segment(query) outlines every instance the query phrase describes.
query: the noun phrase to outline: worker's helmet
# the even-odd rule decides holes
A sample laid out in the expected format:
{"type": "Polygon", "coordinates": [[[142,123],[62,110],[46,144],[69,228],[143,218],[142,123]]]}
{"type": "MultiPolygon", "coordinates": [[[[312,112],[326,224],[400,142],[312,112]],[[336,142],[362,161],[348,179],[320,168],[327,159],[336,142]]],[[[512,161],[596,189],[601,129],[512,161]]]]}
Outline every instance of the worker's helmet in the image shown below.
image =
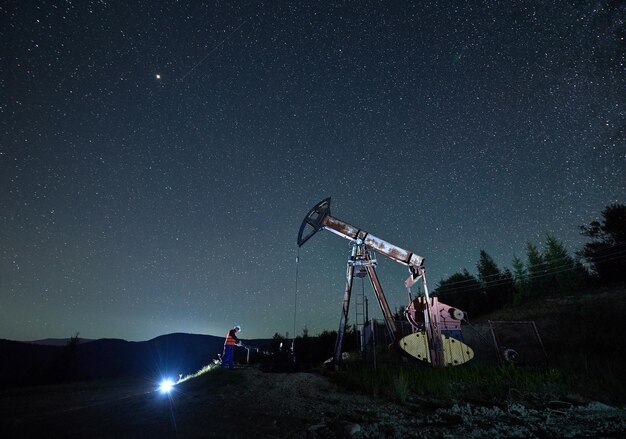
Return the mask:
{"type": "Polygon", "coordinates": [[[233,328],[236,329],[237,331],[241,331],[241,327],[238,325],[237,325],[233,328]]]}

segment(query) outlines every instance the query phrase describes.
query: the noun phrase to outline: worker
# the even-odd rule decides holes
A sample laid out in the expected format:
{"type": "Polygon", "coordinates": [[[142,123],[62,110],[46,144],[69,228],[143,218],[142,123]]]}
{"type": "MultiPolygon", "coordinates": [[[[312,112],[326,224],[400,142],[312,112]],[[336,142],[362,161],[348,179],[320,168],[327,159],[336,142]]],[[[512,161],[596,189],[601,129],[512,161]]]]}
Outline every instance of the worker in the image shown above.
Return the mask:
{"type": "Polygon", "coordinates": [[[240,346],[241,342],[236,334],[241,331],[241,327],[237,325],[228,332],[224,344],[224,349],[222,359],[221,367],[224,368],[227,366],[231,369],[235,368],[234,367],[234,346],[240,346]]]}

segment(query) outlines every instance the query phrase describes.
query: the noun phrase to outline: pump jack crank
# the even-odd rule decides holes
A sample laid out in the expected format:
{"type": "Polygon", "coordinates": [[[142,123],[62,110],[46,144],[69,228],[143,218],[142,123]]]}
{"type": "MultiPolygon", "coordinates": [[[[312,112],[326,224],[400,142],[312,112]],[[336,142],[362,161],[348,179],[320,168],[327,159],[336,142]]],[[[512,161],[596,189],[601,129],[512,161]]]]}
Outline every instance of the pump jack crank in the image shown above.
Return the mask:
{"type": "Polygon", "coordinates": [[[429,298],[424,266],[424,257],[408,251],[331,216],[330,211],[330,197],[323,200],[313,207],[304,218],[299,230],[297,243],[300,247],[317,232],[324,229],[352,242],[352,250],[347,266],[345,293],[333,360],[335,365],[340,364],[343,342],[345,333],[355,269],[359,270],[355,275],[361,277],[368,276],[383,314],[386,327],[392,342],[409,355],[420,360],[426,361],[437,367],[460,364],[467,361],[473,357],[473,350],[457,339],[442,334],[442,329],[460,332],[460,321],[464,315],[462,311],[438,302],[437,298],[429,298]],[[379,254],[408,267],[410,275],[404,283],[409,292],[409,302],[405,315],[413,328],[414,333],[401,338],[375,269],[377,262],[372,256],[371,250],[379,254]],[[410,296],[410,288],[421,279],[425,297],[417,297],[414,301],[410,296]]]}

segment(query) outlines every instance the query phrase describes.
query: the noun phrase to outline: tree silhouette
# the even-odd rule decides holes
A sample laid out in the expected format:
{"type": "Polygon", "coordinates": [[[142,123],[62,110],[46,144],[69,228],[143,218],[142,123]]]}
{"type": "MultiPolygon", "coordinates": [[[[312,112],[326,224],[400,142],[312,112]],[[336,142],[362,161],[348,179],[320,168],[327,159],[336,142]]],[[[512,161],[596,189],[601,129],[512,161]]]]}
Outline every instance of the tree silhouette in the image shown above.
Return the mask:
{"type": "Polygon", "coordinates": [[[512,263],[514,284],[515,289],[514,296],[514,303],[518,304],[522,302],[528,298],[529,294],[529,289],[528,272],[522,260],[518,256],[514,256],[512,263]]]}
{"type": "Polygon", "coordinates": [[[529,242],[526,247],[528,260],[527,264],[528,280],[528,298],[535,298],[547,293],[546,269],[543,257],[537,246],[529,242]]]}
{"type": "Polygon", "coordinates": [[[487,296],[488,302],[487,310],[494,310],[500,308],[506,304],[511,302],[513,297],[513,280],[512,275],[509,270],[501,271],[491,256],[485,250],[481,250],[479,260],[477,264],[478,273],[478,277],[487,296]]]}
{"type": "Polygon", "coordinates": [[[463,272],[458,272],[453,274],[446,279],[442,279],[434,292],[442,301],[466,312],[472,316],[476,316],[484,314],[487,302],[488,302],[487,295],[477,278],[464,269],[463,272]]]}
{"type": "Polygon", "coordinates": [[[593,271],[602,284],[619,283],[626,283],[626,205],[614,203],[606,207],[602,212],[602,221],[592,221],[588,226],[580,226],[582,235],[590,237],[593,241],[585,245],[580,253],[591,266],[593,271]]]}
{"type": "Polygon", "coordinates": [[[80,343],[79,332],[76,332],[67,342],[63,349],[61,364],[62,371],[61,371],[63,380],[68,381],[73,380],[77,378],[78,364],[78,356],[77,351],[80,343]]]}
{"type": "Polygon", "coordinates": [[[552,235],[548,234],[546,238],[543,255],[546,270],[545,285],[549,293],[558,293],[571,292],[580,289],[584,282],[583,269],[568,253],[563,243],[559,241],[552,235]]]}

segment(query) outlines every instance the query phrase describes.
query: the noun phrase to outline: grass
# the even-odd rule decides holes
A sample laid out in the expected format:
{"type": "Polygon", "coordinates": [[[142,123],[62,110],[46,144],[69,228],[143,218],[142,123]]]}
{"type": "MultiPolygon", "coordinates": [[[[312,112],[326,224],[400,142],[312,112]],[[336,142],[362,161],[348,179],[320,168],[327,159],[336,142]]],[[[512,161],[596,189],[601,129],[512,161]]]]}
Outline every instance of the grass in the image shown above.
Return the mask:
{"type": "Polygon", "coordinates": [[[179,380],[177,384],[188,380],[194,378],[196,378],[209,372],[220,368],[219,362],[213,362],[207,365],[206,365],[195,373],[187,375],[179,380]]]}
{"type": "Polygon", "coordinates": [[[403,403],[412,395],[424,399],[442,401],[464,400],[473,402],[494,403],[502,403],[513,398],[541,398],[556,399],[568,391],[576,380],[576,376],[558,369],[543,371],[522,368],[508,367],[503,368],[488,366],[470,365],[439,369],[423,366],[387,365],[380,367],[375,371],[365,362],[355,361],[346,364],[346,370],[332,375],[333,381],[341,387],[375,396],[386,397],[403,403]]]}
{"type": "Polygon", "coordinates": [[[626,312],[626,288],[622,287],[591,289],[571,294],[540,298],[521,306],[511,306],[483,318],[482,320],[532,320],[536,322],[552,368],[559,371],[565,381],[560,391],[571,393],[577,393],[588,398],[609,402],[626,403],[626,382],[623,378],[626,373],[626,365],[622,359],[626,357],[626,345],[622,328],[623,316],[626,312]]]}
{"type": "MultiPolygon", "coordinates": [[[[341,387],[375,396],[393,399],[402,402],[417,398],[442,401],[460,400],[499,404],[515,399],[560,399],[569,394],[578,394],[584,398],[610,403],[626,404],[626,367],[621,359],[626,355],[621,326],[621,317],[626,311],[626,291],[622,289],[611,294],[601,291],[586,295],[575,295],[540,301],[520,307],[503,310],[487,318],[494,320],[536,320],[550,360],[550,369],[546,370],[509,366],[503,367],[468,363],[462,366],[436,369],[427,366],[402,363],[394,355],[387,358],[379,357],[380,364],[377,370],[373,370],[372,365],[360,360],[345,361],[345,371],[330,374],[331,379],[341,387]]],[[[196,381],[216,386],[241,382],[241,378],[237,372],[222,370],[214,363],[180,381],[211,373],[196,381]]]]}
{"type": "Polygon", "coordinates": [[[425,365],[396,362],[386,362],[375,369],[362,359],[344,362],[345,369],[330,376],[335,383],[346,389],[404,402],[413,397],[431,400],[445,401],[464,400],[469,402],[498,403],[508,402],[512,399],[541,400],[555,400],[573,397],[621,405],[626,404],[626,383],[623,379],[626,369],[620,358],[603,356],[583,351],[560,352],[558,360],[548,369],[513,366],[502,367],[482,364],[466,364],[458,367],[434,368],[425,365]]]}
{"type": "Polygon", "coordinates": [[[239,370],[222,369],[219,363],[215,362],[205,366],[193,374],[188,375],[180,379],[176,384],[177,386],[182,384],[185,390],[203,389],[209,391],[213,391],[218,388],[230,385],[241,385],[246,381],[242,379],[241,374],[239,370]]]}

